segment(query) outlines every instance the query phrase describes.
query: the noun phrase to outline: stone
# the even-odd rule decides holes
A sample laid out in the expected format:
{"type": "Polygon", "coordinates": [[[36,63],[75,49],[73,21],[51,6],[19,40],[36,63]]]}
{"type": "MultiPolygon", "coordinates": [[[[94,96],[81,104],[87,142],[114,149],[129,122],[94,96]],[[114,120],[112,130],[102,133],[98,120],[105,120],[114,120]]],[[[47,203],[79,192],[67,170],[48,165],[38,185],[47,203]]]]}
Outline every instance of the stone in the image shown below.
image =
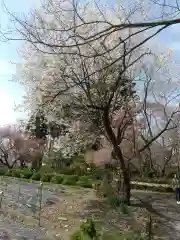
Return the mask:
{"type": "Polygon", "coordinates": [[[63,221],[67,221],[68,219],[63,217],[59,217],[58,219],[63,221]]]}
{"type": "Polygon", "coordinates": [[[48,204],[48,206],[56,204],[59,200],[57,197],[49,197],[51,198],[47,198],[45,202],[46,207],[48,204]]]}
{"type": "Polygon", "coordinates": [[[57,232],[56,237],[60,237],[61,235],[62,234],[58,233],[57,232]]]}
{"type": "Polygon", "coordinates": [[[0,240],[10,240],[10,236],[9,236],[8,232],[0,230],[0,240]]]}

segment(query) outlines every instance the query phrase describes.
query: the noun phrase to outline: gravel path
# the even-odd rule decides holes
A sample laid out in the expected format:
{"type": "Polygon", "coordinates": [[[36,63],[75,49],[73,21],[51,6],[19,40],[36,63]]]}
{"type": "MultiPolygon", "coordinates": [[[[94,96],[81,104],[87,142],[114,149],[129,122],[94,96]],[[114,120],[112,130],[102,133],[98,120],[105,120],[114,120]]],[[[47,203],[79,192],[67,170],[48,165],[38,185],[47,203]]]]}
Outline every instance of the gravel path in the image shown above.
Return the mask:
{"type": "MultiPolygon", "coordinates": [[[[22,214],[28,214],[32,215],[35,211],[36,210],[38,210],[38,206],[39,201],[37,199],[37,190],[39,186],[38,184],[32,183],[23,182],[19,183],[14,180],[14,181],[10,183],[9,182],[7,187],[3,186],[0,187],[0,190],[4,190],[4,198],[5,202],[13,206],[13,205],[17,207],[22,214]]],[[[46,188],[43,188],[42,197],[42,206],[44,205],[47,200],[47,199],[58,198],[58,196],[51,191],[46,188]]]]}
{"type": "Polygon", "coordinates": [[[162,222],[162,231],[164,231],[167,235],[167,239],[170,240],[179,240],[180,238],[180,205],[177,205],[175,200],[175,196],[172,194],[154,193],[137,191],[133,192],[133,196],[137,197],[137,198],[142,200],[148,204],[146,205],[150,211],[151,212],[161,218],[162,222]]]}
{"type": "MultiPolygon", "coordinates": [[[[155,193],[138,191],[133,191],[133,196],[138,199],[140,199],[144,202],[146,202],[148,207],[152,213],[160,217],[162,221],[162,231],[167,232],[167,240],[178,240],[180,235],[180,205],[177,205],[175,201],[175,196],[172,194],[155,193]]],[[[5,186],[1,185],[0,190],[4,190],[4,198],[6,202],[5,204],[15,205],[22,214],[26,215],[33,215],[33,208],[36,204],[35,203],[36,195],[36,191],[39,185],[34,183],[21,182],[20,185],[17,181],[19,180],[14,180],[10,183],[8,183],[7,190],[5,190],[5,186]],[[20,194],[18,199],[19,186],[20,186],[20,194]]],[[[45,240],[47,239],[44,232],[43,232],[38,228],[32,228],[26,227],[21,224],[9,219],[5,218],[0,214],[0,240],[17,240],[45,240]],[[5,236],[5,232],[6,234],[12,237],[9,238],[5,236]]],[[[43,204],[49,199],[59,198],[59,196],[52,191],[45,187],[43,189],[43,204]]]]}
{"type": "MultiPolygon", "coordinates": [[[[38,184],[22,182],[20,184],[15,180],[14,180],[6,186],[1,184],[0,189],[0,190],[4,192],[4,195],[2,204],[2,208],[8,205],[8,206],[15,207],[16,211],[27,216],[33,215],[36,204],[36,199],[38,184]],[[19,190],[19,186],[20,188],[20,194],[18,194],[19,190]]],[[[47,236],[46,235],[41,229],[37,227],[38,228],[32,227],[34,228],[27,227],[22,224],[8,218],[1,214],[0,215],[0,240],[48,240],[47,236]]],[[[51,191],[45,188],[44,187],[42,196],[43,198],[43,202],[42,206],[43,206],[47,199],[52,198],[59,197],[51,191]]]]}
{"type": "Polygon", "coordinates": [[[45,233],[43,232],[38,228],[32,228],[26,227],[19,223],[18,223],[6,218],[2,215],[0,215],[0,240],[48,240],[45,233]]]}

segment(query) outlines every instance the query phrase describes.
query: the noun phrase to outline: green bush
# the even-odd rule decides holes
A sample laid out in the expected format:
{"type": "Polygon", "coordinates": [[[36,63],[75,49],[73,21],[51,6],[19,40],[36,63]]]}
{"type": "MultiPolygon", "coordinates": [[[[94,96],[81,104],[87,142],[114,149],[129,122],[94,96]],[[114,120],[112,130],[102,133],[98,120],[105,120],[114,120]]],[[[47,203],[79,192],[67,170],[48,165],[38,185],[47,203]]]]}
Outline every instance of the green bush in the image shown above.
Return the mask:
{"type": "Polygon", "coordinates": [[[54,176],[54,173],[45,173],[45,174],[41,176],[41,181],[46,182],[50,182],[52,177],[54,176]]]}
{"type": "Polygon", "coordinates": [[[70,239],[73,240],[93,240],[91,239],[98,240],[143,240],[147,239],[146,237],[141,235],[140,233],[132,232],[132,231],[130,232],[120,233],[116,231],[110,231],[108,230],[102,231],[102,225],[98,226],[96,222],[91,219],[87,219],[84,223],[82,223],[79,230],[72,234],[70,239]]]}
{"type": "MultiPolygon", "coordinates": [[[[33,174],[34,174],[32,170],[28,169],[24,169],[23,171],[22,169],[20,173],[23,178],[27,179],[31,178],[33,174]]],[[[19,175],[19,177],[20,177],[20,176],[19,175]]]]}
{"type": "Polygon", "coordinates": [[[48,165],[45,165],[44,167],[43,165],[39,171],[41,174],[49,173],[53,173],[54,171],[54,169],[48,165]]]}
{"type": "Polygon", "coordinates": [[[11,176],[13,177],[20,178],[22,170],[20,169],[12,169],[11,172],[11,176]]]}
{"type": "Polygon", "coordinates": [[[104,173],[105,170],[104,169],[92,168],[91,169],[87,174],[91,176],[93,177],[91,178],[98,180],[102,180],[104,176],[105,171],[104,173]]]}
{"type": "Polygon", "coordinates": [[[5,172],[5,176],[9,176],[12,177],[12,173],[13,174],[11,169],[8,169],[6,173],[5,172]]]}
{"type": "Polygon", "coordinates": [[[33,180],[39,181],[41,178],[41,173],[39,172],[37,172],[33,174],[31,178],[33,180]]]}
{"type": "Polygon", "coordinates": [[[85,223],[84,221],[80,226],[80,230],[76,231],[71,237],[71,240],[92,240],[90,239],[98,240],[100,236],[100,235],[97,230],[95,223],[92,219],[87,219],[85,223]]]}
{"type": "Polygon", "coordinates": [[[64,175],[63,179],[62,184],[67,185],[75,185],[78,180],[78,176],[74,175],[64,175]]]}
{"type": "Polygon", "coordinates": [[[34,173],[30,170],[26,168],[22,170],[23,169],[17,168],[13,168],[15,169],[10,169],[7,171],[6,171],[5,175],[7,176],[19,178],[22,176],[23,176],[23,178],[29,179],[33,174],[34,173]]]}
{"type": "Polygon", "coordinates": [[[72,166],[73,171],[75,175],[82,176],[86,174],[87,172],[87,170],[82,168],[79,166],[72,166]]]}
{"type": "Polygon", "coordinates": [[[92,188],[93,181],[92,180],[89,176],[81,176],[80,178],[79,176],[78,182],[77,180],[76,185],[81,187],[88,188],[92,188]]]}
{"type": "Polygon", "coordinates": [[[0,170],[0,176],[4,176],[7,172],[9,170],[5,167],[1,167],[0,170]]]}
{"type": "Polygon", "coordinates": [[[69,175],[74,175],[75,173],[73,168],[67,167],[65,167],[59,170],[60,174],[69,175]]]}
{"type": "Polygon", "coordinates": [[[120,207],[121,203],[122,203],[122,199],[118,196],[109,195],[111,196],[107,196],[107,200],[109,204],[113,207],[120,207]]]}
{"type": "Polygon", "coordinates": [[[64,176],[63,174],[58,174],[54,176],[51,178],[51,183],[60,184],[62,183],[64,176]]]}

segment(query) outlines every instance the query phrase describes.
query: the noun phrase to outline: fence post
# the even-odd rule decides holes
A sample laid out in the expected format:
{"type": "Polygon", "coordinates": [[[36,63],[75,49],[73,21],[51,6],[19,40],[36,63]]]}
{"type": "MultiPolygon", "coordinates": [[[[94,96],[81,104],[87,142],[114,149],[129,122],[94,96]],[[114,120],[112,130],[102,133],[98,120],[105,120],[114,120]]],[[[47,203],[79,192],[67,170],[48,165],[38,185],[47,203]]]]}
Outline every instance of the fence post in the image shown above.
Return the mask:
{"type": "Polygon", "coordinates": [[[43,186],[43,182],[40,182],[40,185],[38,191],[39,189],[38,193],[39,192],[38,196],[39,194],[39,212],[38,221],[38,225],[40,228],[41,222],[41,217],[42,203],[42,194],[43,186]]]}
{"type": "Polygon", "coordinates": [[[153,230],[152,227],[153,229],[153,224],[151,223],[153,223],[151,215],[149,213],[149,217],[147,225],[147,234],[148,240],[152,240],[153,236],[153,230]]]}
{"type": "Polygon", "coordinates": [[[2,208],[2,204],[3,196],[4,195],[3,191],[0,191],[0,210],[2,208]]]}
{"type": "Polygon", "coordinates": [[[21,183],[23,176],[24,175],[20,174],[20,182],[18,182],[18,202],[19,202],[21,191],[21,183]]]}

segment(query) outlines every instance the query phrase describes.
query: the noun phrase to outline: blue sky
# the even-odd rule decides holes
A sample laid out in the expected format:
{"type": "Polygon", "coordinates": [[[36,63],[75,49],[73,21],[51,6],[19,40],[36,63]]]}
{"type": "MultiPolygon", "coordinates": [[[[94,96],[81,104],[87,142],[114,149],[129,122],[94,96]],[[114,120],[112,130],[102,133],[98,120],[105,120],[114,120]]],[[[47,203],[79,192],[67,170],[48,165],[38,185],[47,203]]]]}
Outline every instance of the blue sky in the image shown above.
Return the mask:
{"type": "MultiPolygon", "coordinates": [[[[15,62],[20,61],[16,48],[20,46],[20,42],[11,42],[5,43],[0,42],[0,125],[12,123],[16,121],[16,119],[24,118],[26,116],[22,113],[16,112],[13,110],[14,106],[14,101],[16,104],[20,103],[23,95],[23,88],[19,84],[8,81],[12,79],[12,74],[16,73],[15,65],[11,64],[10,61],[15,62]]],[[[29,10],[36,5],[37,5],[39,0],[4,0],[6,5],[12,12],[21,13],[23,12],[27,14],[29,10]]],[[[6,15],[0,7],[0,22],[1,26],[5,27],[8,23],[8,19],[6,15]]]]}
{"type": "MultiPolygon", "coordinates": [[[[0,42],[0,125],[8,124],[15,122],[18,118],[20,119],[25,117],[24,113],[14,112],[13,107],[15,103],[20,103],[23,95],[23,88],[19,85],[17,83],[9,82],[16,70],[14,65],[9,62],[17,62],[21,60],[19,57],[16,48],[22,44],[17,42],[13,42],[5,43],[0,42]]],[[[154,41],[158,43],[163,44],[168,48],[171,48],[177,59],[180,63],[180,47],[179,43],[180,35],[180,24],[175,26],[171,27],[160,35],[154,41]]],[[[20,13],[25,12],[23,13],[28,13],[32,7],[37,6],[40,0],[5,0],[5,4],[11,11],[20,13]]],[[[0,22],[2,26],[6,26],[8,22],[7,17],[0,8],[0,22]]]]}

